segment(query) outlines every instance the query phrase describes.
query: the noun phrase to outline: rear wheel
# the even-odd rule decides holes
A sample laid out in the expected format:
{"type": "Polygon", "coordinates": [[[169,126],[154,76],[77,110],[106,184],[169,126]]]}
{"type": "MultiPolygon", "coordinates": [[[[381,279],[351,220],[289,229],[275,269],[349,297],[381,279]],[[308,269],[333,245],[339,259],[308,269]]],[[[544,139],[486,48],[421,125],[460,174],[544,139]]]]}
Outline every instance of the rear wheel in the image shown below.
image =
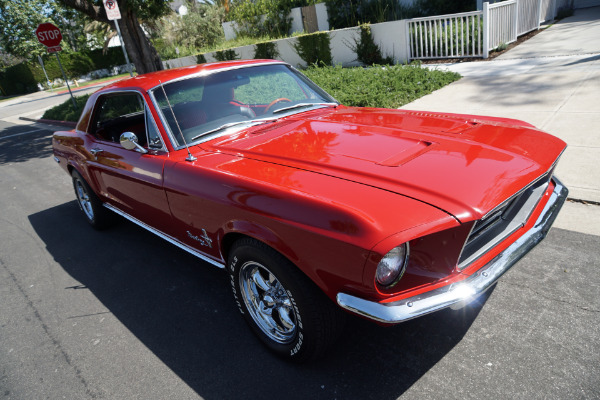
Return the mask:
{"type": "Polygon", "coordinates": [[[102,203],[83,178],[76,170],[73,170],[71,175],[74,189],[79,207],[83,212],[86,219],[94,228],[100,230],[108,227],[115,223],[115,215],[109,210],[103,207],[102,203]]]}
{"type": "Polygon", "coordinates": [[[230,253],[228,268],[234,296],[240,311],[254,332],[268,348],[279,355],[294,361],[301,362],[321,357],[337,337],[343,324],[344,314],[320,290],[287,259],[269,247],[255,240],[248,238],[237,242],[230,253]]]}

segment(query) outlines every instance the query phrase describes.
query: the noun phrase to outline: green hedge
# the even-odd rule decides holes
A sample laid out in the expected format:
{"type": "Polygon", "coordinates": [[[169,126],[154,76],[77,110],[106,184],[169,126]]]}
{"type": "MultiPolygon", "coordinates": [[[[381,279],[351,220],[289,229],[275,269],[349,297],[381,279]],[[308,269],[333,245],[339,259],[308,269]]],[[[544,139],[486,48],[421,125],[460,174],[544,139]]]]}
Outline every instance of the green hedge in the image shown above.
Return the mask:
{"type": "Polygon", "coordinates": [[[37,82],[32,71],[25,63],[23,63],[10,67],[0,71],[0,89],[3,95],[7,96],[34,92],[38,90],[37,86],[37,82]]]}
{"type": "Polygon", "coordinates": [[[327,32],[318,32],[310,34],[298,36],[293,46],[296,52],[309,66],[314,65],[332,65],[332,58],[330,42],[331,38],[327,32]]]}
{"type": "MultiPolygon", "coordinates": [[[[102,49],[90,50],[70,53],[64,51],[59,53],[60,60],[63,67],[68,78],[77,77],[99,69],[109,69],[115,66],[126,64],[121,47],[108,48],[107,54],[103,54],[102,49]]],[[[4,95],[12,95],[28,93],[37,91],[37,83],[46,83],[46,78],[43,70],[36,57],[36,59],[13,66],[0,71],[0,87],[4,95]]],[[[63,77],[56,56],[52,54],[46,54],[43,58],[45,68],[49,79],[52,80],[63,77]]]]}

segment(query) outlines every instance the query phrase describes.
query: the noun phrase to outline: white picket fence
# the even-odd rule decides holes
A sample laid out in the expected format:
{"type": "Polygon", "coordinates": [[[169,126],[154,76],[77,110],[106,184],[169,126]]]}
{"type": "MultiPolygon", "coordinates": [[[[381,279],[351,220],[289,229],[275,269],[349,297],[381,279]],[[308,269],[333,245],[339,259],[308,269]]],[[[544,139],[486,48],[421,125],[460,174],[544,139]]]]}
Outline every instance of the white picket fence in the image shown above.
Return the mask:
{"type": "Polygon", "coordinates": [[[492,4],[484,3],[484,10],[481,12],[485,15],[487,11],[488,41],[488,51],[496,48],[503,44],[508,44],[517,40],[518,33],[517,12],[517,0],[512,0],[492,4]]]}
{"type": "Polygon", "coordinates": [[[407,24],[407,33],[410,40],[409,46],[412,59],[424,59],[470,57],[482,57],[482,49],[481,10],[473,12],[438,16],[431,17],[410,19],[407,24]]]}
{"type": "Polygon", "coordinates": [[[518,36],[539,29],[541,22],[554,19],[557,11],[557,0],[511,0],[492,3],[484,2],[480,11],[422,18],[418,18],[407,20],[407,36],[409,52],[409,59],[432,59],[478,57],[487,58],[490,51],[504,44],[508,44],[516,41],[518,36]]]}

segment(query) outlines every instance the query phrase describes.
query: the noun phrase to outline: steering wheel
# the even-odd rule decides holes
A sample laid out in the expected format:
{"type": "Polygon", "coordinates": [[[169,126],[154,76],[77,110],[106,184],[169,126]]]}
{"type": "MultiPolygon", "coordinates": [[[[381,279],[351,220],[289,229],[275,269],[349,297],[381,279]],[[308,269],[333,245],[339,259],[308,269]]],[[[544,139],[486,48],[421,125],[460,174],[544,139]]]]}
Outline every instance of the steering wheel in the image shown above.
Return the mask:
{"type": "Polygon", "coordinates": [[[291,100],[287,98],[278,98],[274,100],[265,108],[264,114],[266,114],[272,106],[279,102],[283,102],[283,101],[287,102],[291,102],[291,100]]]}

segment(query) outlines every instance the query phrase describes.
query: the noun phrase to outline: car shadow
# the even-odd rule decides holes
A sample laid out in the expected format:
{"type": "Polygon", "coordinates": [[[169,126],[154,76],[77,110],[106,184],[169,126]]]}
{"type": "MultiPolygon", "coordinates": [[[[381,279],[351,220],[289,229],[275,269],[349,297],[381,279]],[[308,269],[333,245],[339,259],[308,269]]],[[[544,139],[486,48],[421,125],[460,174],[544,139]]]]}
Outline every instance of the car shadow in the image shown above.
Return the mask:
{"type": "Polygon", "coordinates": [[[29,216],[31,224],[56,262],[81,285],[63,290],[87,289],[131,332],[169,368],[202,397],[207,399],[228,398],[299,398],[303,399],[360,398],[395,399],[408,389],[460,342],[481,310],[481,304],[455,311],[445,310],[392,327],[382,327],[356,317],[349,317],[343,335],[326,358],[312,364],[294,365],[275,357],[264,348],[245,325],[234,304],[224,272],[199,260],[127,221],[123,221],[108,231],[98,232],[87,225],[74,200],[29,216]]]}
{"type": "Polygon", "coordinates": [[[46,158],[52,154],[52,136],[53,132],[49,130],[41,129],[30,126],[17,125],[1,129],[0,134],[0,165],[11,163],[24,162],[36,158],[46,158]]]}

